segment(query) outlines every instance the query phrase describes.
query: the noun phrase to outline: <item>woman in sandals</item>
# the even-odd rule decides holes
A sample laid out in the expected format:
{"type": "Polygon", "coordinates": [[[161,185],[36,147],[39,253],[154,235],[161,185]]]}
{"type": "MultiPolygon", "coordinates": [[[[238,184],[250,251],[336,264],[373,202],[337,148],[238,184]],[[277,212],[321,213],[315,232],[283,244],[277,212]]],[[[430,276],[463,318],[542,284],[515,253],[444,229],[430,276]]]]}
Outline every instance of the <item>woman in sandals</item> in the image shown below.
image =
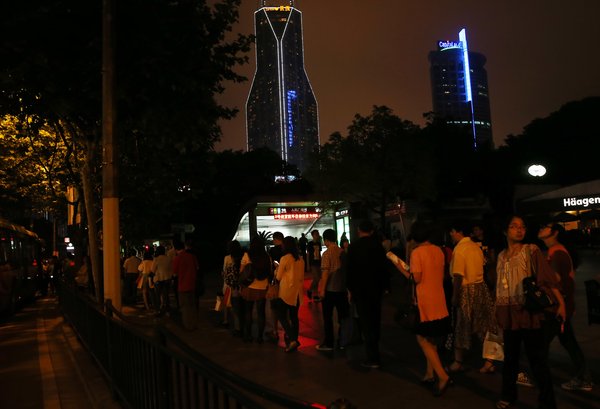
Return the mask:
{"type": "Polygon", "coordinates": [[[407,279],[412,272],[416,285],[417,301],[420,317],[420,321],[415,330],[417,341],[425,356],[427,365],[425,376],[420,383],[434,386],[433,395],[437,397],[441,396],[453,382],[441,363],[437,348],[437,339],[446,336],[451,330],[450,320],[445,298],[443,284],[445,258],[441,248],[429,242],[430,231],[429,227],[417,221],[411,228],[411,235],[417,245],[412,251],[410,257],[410,273],[400,264],[393,264],[407,279]]]}
{"type": "Polygon", "coordinates": [[[558,289],[559,280],[557,274],[552,270],[537,246],[523,243],[526,233],[526,224],[521,216],[511,216],[504,227],[508,247],[499,254],[497,262],[496,305],[496,316],[499,326],[503,331],[505,359],[502,374],[502,386],[501,399],[496,404],[496,408],[503,409],[514,406],[517,400],[517,379],[521,346],[523,345],[539,389],[538,403],[540,408],[549,409],[557,408],[548,363],[548,344],[545,338],[546,329],[556,318],[564,320],[566,315],[564,301],[558,289]],[[522,282],[524,278],[535,274],[537,284],[556,300],[558,307],[557,312],[531,312],[524,307],[525,298],[522,282]]]}
{"type": "MultiPolygon", "coordinates": [[[[456,323],[454,333],[454,362],[446,369],[449,373],[464,371],[463,361],[467,350],[471,349],[473,335],[477,336],[482,343],[487,331],[497,332],[494,318],[494,303],[484,279],[484,255],[479,245],[471,240],[469,236],[469,223],[464,220],[455,220],[450,226],[450,236],[455,245],[450,266],[450,272],[453,277],[452,305],[455,310],[456,323]]],[[[486,360],[479,373],[492,373],[496,370],[492,361],[486,360]]]]}

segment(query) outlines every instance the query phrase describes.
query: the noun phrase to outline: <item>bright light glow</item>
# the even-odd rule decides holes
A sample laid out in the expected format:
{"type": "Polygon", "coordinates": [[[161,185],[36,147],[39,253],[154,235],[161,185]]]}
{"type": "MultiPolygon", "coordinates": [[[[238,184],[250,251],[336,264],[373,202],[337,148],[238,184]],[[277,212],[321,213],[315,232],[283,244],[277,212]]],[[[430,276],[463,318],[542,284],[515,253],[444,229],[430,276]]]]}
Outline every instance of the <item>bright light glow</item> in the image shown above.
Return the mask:
{"type": "Polygon", "coordinates": [[[293,146],[294,138],[294,131],[293,116],[292,103],[297,97],[296,91],[292,90],[287,90],[287,111],[288,133],[287,137],[288,139],[288,146],[291,147],[293,146]]]}
{"type": "Polygon", "coordinates": [[[472,101],[472,93],[471,86],[470,69],[468,51],[468,47],[466,35],[466,29],[463,28],[459,33],[459,39],[462,44],[464,65],[465,75],[466,100],[468,102],[472,101]]]}
{"type": "Polygon", "coordinates": [[[532,165],[528,168],[528,173],[532,176],[537,177],[541,177],[545,175],[546,173],[546,169],[543,165],[536,164],[532,165]]]}
{"type": "Polygon", "coordinates": [[[318,213],[305,213],[301,214],[277,214],[273,215],[273,218],[277,220],[295,220],[306,219],[319,218],[321,215],[318,213]]]}

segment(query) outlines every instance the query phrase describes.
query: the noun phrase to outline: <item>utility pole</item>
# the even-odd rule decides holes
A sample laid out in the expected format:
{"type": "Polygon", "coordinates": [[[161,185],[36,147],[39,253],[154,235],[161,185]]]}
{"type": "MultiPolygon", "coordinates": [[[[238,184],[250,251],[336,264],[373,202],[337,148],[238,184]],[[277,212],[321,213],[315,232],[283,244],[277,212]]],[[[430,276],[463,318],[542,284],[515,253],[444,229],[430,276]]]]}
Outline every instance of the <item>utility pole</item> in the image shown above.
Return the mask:
{"type": "Polygon", "coordinates": [[[102,84],[103,99],[102,106],[102,122],[103,154],[102,169],[103,191],[102,215],[103,225],[103,259],[104,281],[104,299],[111,299],[113,305],[116,309],[121,310],[120,256],[119,200],[118,187],[118,157],[117,142],[114,134],[116,114],[114,84],[114,43],[115,39],[114,10],[114,0],[103,0],[103,7],[102,84]]]}

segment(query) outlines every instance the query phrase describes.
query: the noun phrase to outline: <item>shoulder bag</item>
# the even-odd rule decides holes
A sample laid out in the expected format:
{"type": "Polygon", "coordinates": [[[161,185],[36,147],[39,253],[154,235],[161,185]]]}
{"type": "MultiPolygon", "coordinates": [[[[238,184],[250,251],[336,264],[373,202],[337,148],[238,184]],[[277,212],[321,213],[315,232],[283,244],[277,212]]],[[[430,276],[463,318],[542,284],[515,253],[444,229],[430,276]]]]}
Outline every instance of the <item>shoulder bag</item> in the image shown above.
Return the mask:
{"type": "Polygon", "coordinates": [[[531,275],[523,279],[522,284],[525,297],[524,306],[525,309],[531,312],[540,312],[554,305],[553,299],[542,288],[538,286],[536,278],[537,278],[536,270],[532,258],[531,249],[529,249],[529,262],[531,275]]]}
{"type": "Polygon", "coordinates": [[[267,288],[266,299],[273,300],[279,298],[279,282],[274,278],[267,288]]]}
{"type": "Polygon", "coordinates": [[[395,322],[401,327],[407,330],[414,330],[420,322],[420,314],[417,302],[416,285],[413,274],[410,273],[407,284],[409,288],[410,294],[408,302],[403,302],[398,308],[394,316],[395,322]]]}

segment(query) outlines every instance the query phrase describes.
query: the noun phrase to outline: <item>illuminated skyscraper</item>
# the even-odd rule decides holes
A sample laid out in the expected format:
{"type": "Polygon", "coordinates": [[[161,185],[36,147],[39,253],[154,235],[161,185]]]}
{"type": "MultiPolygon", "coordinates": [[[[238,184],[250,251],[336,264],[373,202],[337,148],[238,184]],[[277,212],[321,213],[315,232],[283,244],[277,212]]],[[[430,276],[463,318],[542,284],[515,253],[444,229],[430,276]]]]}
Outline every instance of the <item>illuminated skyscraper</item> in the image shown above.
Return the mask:
{"type": "Polygon", "coordinates": [[[433,112],[439,116],[445,118],[448,123],[464,126],[472,136],[474,149],[493,149],[492,129],[487,77],[487,73],[484,67],[486,60],[485,56],[468,50],[466,30],[462,29],[459,34],[459,41],[438,41],[438,50],[429,53],[430,71],[432,88],[433,112]]]}
{"type": "Polygon", "coordinates": [[[307,169],[308,155],[319,146],[317,102],[304,68],[302,22],[302,13],[294,7],[293,1],[284,6],[267,6],[265,1],[261,1],[261,6],[255,13],[256,57],[256,70],[246,105],[247,129],[247,146],[249,150],[265,146],[279,153],[282,159],[297,166],[301,170],[307,169]]]}

